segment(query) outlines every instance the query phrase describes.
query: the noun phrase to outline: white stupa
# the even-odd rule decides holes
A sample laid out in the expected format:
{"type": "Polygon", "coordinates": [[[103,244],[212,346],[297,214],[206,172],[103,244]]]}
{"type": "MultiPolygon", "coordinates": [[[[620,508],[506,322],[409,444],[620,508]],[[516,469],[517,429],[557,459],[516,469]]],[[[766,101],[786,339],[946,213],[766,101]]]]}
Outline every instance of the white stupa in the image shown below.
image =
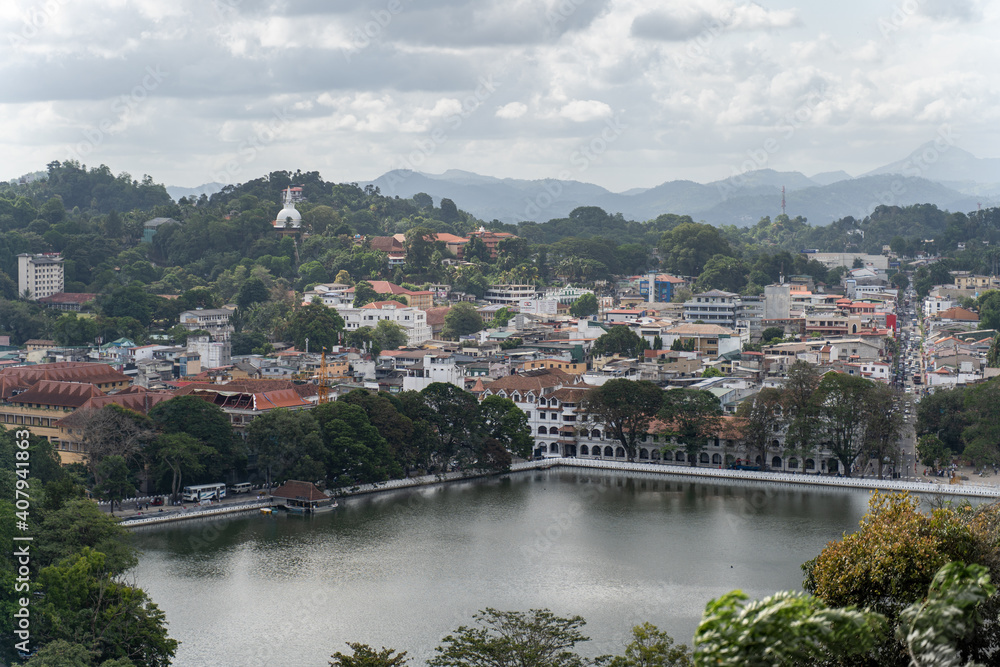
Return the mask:
{"type": "Polygon", "coordinates": [[[289,187],[284,192],[284,206],[272,223],[275,229],[284,230],[298,230],[301,226],[301,215],[296,209],[292,197],[291,188],[289,187]]]}

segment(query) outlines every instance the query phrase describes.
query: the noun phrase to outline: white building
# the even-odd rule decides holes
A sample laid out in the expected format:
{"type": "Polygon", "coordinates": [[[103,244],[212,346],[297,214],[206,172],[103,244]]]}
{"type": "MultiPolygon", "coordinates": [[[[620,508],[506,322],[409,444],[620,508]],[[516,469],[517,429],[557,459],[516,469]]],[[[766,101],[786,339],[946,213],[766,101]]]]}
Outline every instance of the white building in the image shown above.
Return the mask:
{"type": "Polygon", "coordinates": [[[272,226],[277,230],[298,230],[301,226],[301,215],[295,207],[295,198],[293,195],[292,188],[287,188],[284,192],[284,204],[282,210],[277,214],[276,219],[272,222],[272,226]]]}
{"type": "Polygon", "coordinates": [[[18,255],[18,293],[23,296],[28,291],[31,300],[47,297],[64,291],[64,273],[63,258],[57,253],[33,254],[23,253],[18,255]]]}
{"type": "Polygon", "coordinates": [[[464,390],[464,375],[462,369],[458,367],[453,356],[448,353],[441,353],[427,352],[421,360],[406,369],[407,374],[403,379],[403,391],[421,391],[433,383],[450,383],[464,390]]]}
{"type": "Polygon", "coordinates": [[[231,341],[212,342],[208,336],[191,336],[187,342],[187,352],[196,352],[200,357],[202,370],[231,366],[231,341]]]}
{"type": "Polygon", "coordinates": [[[738,294],[715,289],[710,291],[695,295],[689,300],[684,303],[684,319],[689,322],[695,322],[699,320],[706,324],[715,324],[734,329],[736,322],[736,311],[739,298],[738,294]]]}
{"type": "Polygon", "coordinates": [[[514,305],[523,300],[531,300],[536,298],[537,291],[534,285],[500,284],[490,286],[486,292],[484,298],[487,302],[505,305],[509,304],[514,305]]]}
{"type": "Polygon", "coordinates": [[[407,333],[407,345],[416,346],[432,338],[432,331],[427,322],[425,311],[393,301],[380,301],[367,304],[360,308],[340,306],[334,306],[338,313],[345,320],[345,331],[354,331],[364,327],[369,327],[374,329],[379,321],[387,321],[400,325],[407,333]]]}
{"type": "Polygon", "coordinates": [[[189,331],[204,330],[210,333],[215,340],[228,340],[233,332],[233,326],[229,323],[233,312],[226,309],[196,309],[182,312],[179,317],[180,324],[189,331]]]}
{"type": "Polygon", "coordinates": [[[925,316],[932,316],[954,307],[959,304],[954,298],[927,296],[923,302],[923,311],[925,316]]]}

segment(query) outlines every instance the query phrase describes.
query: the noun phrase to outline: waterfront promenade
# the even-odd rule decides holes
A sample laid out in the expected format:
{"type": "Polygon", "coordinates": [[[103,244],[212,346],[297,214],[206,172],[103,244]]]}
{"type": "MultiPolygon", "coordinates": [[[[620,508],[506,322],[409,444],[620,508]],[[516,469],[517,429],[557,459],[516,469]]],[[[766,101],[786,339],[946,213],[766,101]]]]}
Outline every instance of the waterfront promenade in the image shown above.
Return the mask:
{"type": "MultiPolygon", "coordinates": [[[[512,463],[511,473],[558,468],[618,471],[646,476],[675,476],[767,485],[799,485],[917,493],[976,498],[1000,498],[1000,477],[975,478],[952,485],[947,478],[927,478],[917,481],[893,479],[847,478],[833,476],[746,471],[654,463],[634,463],[595,459],[556,458],[512,463]]],[[[130,527],[253,511],[271,505],[271,498],[266,497],[247,499],[236,498],[204,507],[194,506],[185,509],[169,508],[161,512],[128,510],[118,511],[123,526],[130,527]]],[[[346,497],[399,489],[418,487],[490,476],[495,473],[456,472],[392,480],[373,484],[358,485],[336,490],[335,497],[346,497]]],[[[125,506],[134,505],[136,501],[128,501],[125,506]]]]}

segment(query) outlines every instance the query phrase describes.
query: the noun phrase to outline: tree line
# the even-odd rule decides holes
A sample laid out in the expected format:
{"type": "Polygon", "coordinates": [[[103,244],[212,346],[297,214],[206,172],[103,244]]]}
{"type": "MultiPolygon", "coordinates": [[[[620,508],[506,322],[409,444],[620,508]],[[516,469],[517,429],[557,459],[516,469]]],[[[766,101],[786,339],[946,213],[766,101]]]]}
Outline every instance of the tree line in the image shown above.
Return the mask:
{"type": "Polygon", "coordinates": [[[737,450],[750,462],[767,470],[770,455],[777,454],[803,459],[826,449],[836,459],[843,474],[850,476],[873,460],[880,479],[887,461],[898,462],[898,438],[903,424],[898,392],[887,385],[856,376],[835,372],[820,375],[814,366],[798,360],[789,369],[782,388],[764,388],[740,404],[734,418],[726,419],[718,398],[709,391],[688,388],[662,389],[653,382],[613,379],[590,391],[586,400],[587,421],[601,426],[622,445],[630,462],[635,460],[639,442],[651,433],[668,438],[662,448],[666,451],[682,450],[690,464],[694,466],[710,438],[735,441],[737,450]]]}

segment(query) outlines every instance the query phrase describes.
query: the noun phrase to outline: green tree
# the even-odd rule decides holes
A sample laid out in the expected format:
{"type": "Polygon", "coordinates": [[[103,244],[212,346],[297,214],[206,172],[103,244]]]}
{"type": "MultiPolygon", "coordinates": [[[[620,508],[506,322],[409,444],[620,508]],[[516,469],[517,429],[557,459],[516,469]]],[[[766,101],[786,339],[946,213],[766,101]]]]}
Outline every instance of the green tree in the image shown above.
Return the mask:
{"type": "Polygon", "coordinates": [[[850,657],[869,651],[884,632],[884,618],[848,607],[844,609],[830,608],[817,598],[789,592],[778,593],[761,601],[747,604],[748,597],[740,591],[734,591],[708,603],[695,635],[694,664],[699,665],[713,665],[739,667],[747,665],[810,665],[823,663],[825,659],[850,657]]]}
{"type": "Polygon", "coordinates": [[[589,422],[601,425],[606,432],[620,442],[625,451],[629,461],[634,461],[637,454],[637,442],[649,432],[651,422],[661,408],[664,398],[664,391],[653,382],[642,380],[612,379],[587,393],[584,403],[589,422]]]}
{"type": "Polygon", "coordinates": [[[965,430],[974,421],[974,416],[966,412],[965,403],[966,387],[958,387],[950,390],[939,389],[933,393],[923,396],[917,407],[916,433],[918,437],[929,434],[937,435],[951,452],[961,453],[965,445],[963,434],[965,430]]]}
{"type": "Polygon", "coordinates": [[[254,276],[247,279],[239,289],[236,299],[237,308],[246,309],[252,305],[258,303],[264,303],[270,299],[270,292],[264,282],[258,277],[254,276]]]}
{"type": "Polygon", "coordinates": [[[789,367],[786,380],[782,388],[782,398],[783,416],[787,427],[785,443],[786,452],[808,455],[814,450],[819,431],[819,407],[817,390],[820,380],[819,373],[813,365],[800,359],[789,367]]]}
{"type": "Polygon", "coordinates": [[[700,292],[716,289],[739,293],[746,285],[748,268],[742,260],[722,254],[715,254],[707,261],[695,284],[695,289],[700,292]]]}
{"type": "Polygon", "coordinates": [[[586,622],[579,616],[564,618],[556,616],[548,610],[533,609],[527,612],[500,611],[488,608],[474,615],[475,627],[462,626],[444,638],[436,650],[436,655],[427,662],[430,667],[583,667],[588,662],[573,651],[576,645],[589,639],[580,630],[586,622]]]}
{"type": "Polygon", "coordinates": [[[575,318],[587,317],[598,314],[599,308],[596,296],[592,293],[586,293],[577,298],[570,306],[570,314],[575,318]]]}
{"type": "Polygon", "coordinates": [[[606,661],[598,660],[607,667],[688,667],[692,665],[692,656],[687,646],[683,644],[676,645],[673,638],[650,623],[647,622],[632,628],[632,640],[625,648],[624,655],[613,657],[606,661]]]}
{"type": "Polygon", "coordinates": [[[178,396],[178,397],[159,403],[150,410],[149,416],[157,430],[165,434],[186,433],[210,449],[200,459],[205,466],[205,473],[213,482],[223,478],[239,462],[230,418],[218,406],[194,395],[178,396]]]}
{"type": "Polygon", "coordinates": [[[170,472],[172,477],[171,488],[171,500],[175,502],[179,499],[184,474],[196,475],[202,472],[205,467],[200,459],[210,453],[211,449],[200,442],[195,438],[185,433],[173,433],[159,436],[153,445],[152,458],[161,466],[170,472]]]}
{"type": "Polygon", "coordinates": [[[821,428],[831,453],[836,457],[842,466],[844,475],[850,477],[854,471],[855,464],[865,451],[866,414],[859,406],[866,405],[872,394],[873,383],[863,378],[840,373],[829,373],[823,378],[817,390],[819,407],[822,423],[821,428]]]}
{"type": "Polygon", "coordinates": [[[702,373],[701,377],[706,378],[722,377],[723,373],[717,368],[713,366],[709,366],[702,373]]]}
{"type": "Polygon", "coordinates": [[[951,461],[951,452],[940,438],[933,434],[927,434],[920,437],[916,446],[918,455],[921,463],[926,466],[940,466],[945,467],[951,461]]]}
{"type": "Polygon", "coordinates": [[[530,458],[533,446],[533,441],[526,414],[510,399],[491,394],[481,402],[479,407],[485,426],[491,437],[498,441],[511,452],[521,458],[530,458]]]}
{"type": "Polygon", "coordinates": [[[644,349],[648,349],[644,339],[640,338],[630,327],[623,325],[612,325],[608,331],[597,338],[592,348],[592,354],[596,356],[610,356],[616,354],[631,358],[638,357],[644,349]]]}
{"type": "MultiPolygon", "coordinates": [[[[280,408],[265,412],[250,422],[246,429],[245,447],[248,454],[255,456],[257,472],[263,474],[269,489],[273,478],[283,478],[296,461],[309,457],[315,460],[325,460],[326,456],[319,427],[311,411],[293,411],[280,408]]],[[[325,473],[317,477],[311,477],[308,479],[319,479],[325,477],[325,473]]]]}
{"type": "Polygon", "coordinates": [[[866,400],[862,408],[865,417],[863,446],[868,457],[877,461],[877,473],[879,479],[883,479],[884,464],[888,462],[900,463],[899,439],[903,426],[902,412],[896,390],[886,384],[874,383],[870,386],[866,400]]]}
{"type": "Polygon", "coordinates": [[[305,339],[308,338],[311,349],[318,350],[324,347],[331,348],[339,343],[341,333],[344,329],[344,321],[337,311],[315,302],[299,308],[295,311],[288,322],[288,332],[297,349],[304,350],[306,345],[305,339]]]}
{"type": "Polygon", "coordinates": [[[397,653],[394,649],[388,649],[384,647],[380,650],[376,650],[366,644],[347,642],[352,652],[350,656],[338,651],[331,656],[333,660],[329,663],[330,667],[402,667],[407,664],[406,651],[397,653]]]}
{"type": "Polygon", "coordinates": [[[685,451],[691,466],[696,466],[698,454],[705,448],[707,438],[718,430],[722,409],[718,398],[709,391],[685,388],[665,391],[659,417],[667,426],[666,433],[679,441],[685,451]]]}
{"type": "Polygon", "coordinates": [[[760,340],[763,345],[771,344],[774,340],[780,340],[784,338],[784,329],[781,327],[769,327],[762,330],[760,340]]]}
{"type": "Polygon", "coordinates": [[[96,340],[98,333],[97,322],[92,318],[77,317],[76,313],[67,313],[59,317],[53,325],[53,332],[56,342],[65,346],[79,345],[92,343],[96,340]]]}
{"type": "Polygon", "coordinates": [[[366,413],[360,406],[341,401],[318,405],[312,412],[320,429],[325,450],[324,463],[328,478],[336,481],[338,486],[385,481],[402,476],[402,469],[393,458],[387,442],[370,422],[366,413]]]}
{"type": "Polygon", "coordinates": [[[355,297],[352,306],[355,308],[360,308],[366,305],[380,300],[380,294],[374,290],[370,282],[364,281],[359,281],[355,286],[355,297]]]}
{"type": "Polygon", "coordinates": [[[980,328],[987,329],[1000,330],[1000,290],[989,290],[982,293],[978,298],[978,303],[980,324],[980,328]]]}
{"type": "Polygon", "coordinates": [[[399,324],[385,320],[379,320],[372,333],[373,339],[380,350],[395,350],[408,344],[408,335],[405,329],[399,324]]]}
{"type": "Polygon", "coordinates": [[[167,667],[175,653],[178,643],[167,635],[165,615],[148,597],[143,590],[118,582],[107,568],[104,554],[85,547],[81,552],[55,565],[44,568],[39,574],[38,583],[43,595],[38,604],[36,613],[39,620],[33,634],[42,645],[58,639],[88,647],[94,654],[96,663],[117,659],[127,659],[137,667],[167,667]]]}
{"type": "Polygon", "coordinates": [[[449,309],[445,317],[445,322],[441,336],[448,340],[456,340],[460,337],[482,331],[485,325],[481,316],[472,304],[467,302],[460,302],[449,309]]]}
{"type": "Polygon", "coordinates": [[[962,436],[965,446],[963,453],[977,467],[1000,463],[1000,410],[1000,381],[995,379],[976,385],[967,389],[964,396],[964,407],[970,423],[964,430],[962,436]]]}
{"type": "Polygon", "coordinates": [[[118,576],[137,565],[137,552],[130,544],[127,531],[108,515],[101,511],[93,501],[85,498],[75,498],[66,501],[60,508],[44,513],[35,533],[33,566],[39,569],[58,563],[78,553],[87,546],[105,555],[104,567],[113,576],[118,576]]]}
{"type": "Polygon", "coordinates": [[[709,259],[716,255],[731,256],[733,254],[728,242],[722,237],[717,228],[709,224],[687,222],[678,225],[670,231],[663,233],[659,243],[660,255],[667,270],[685,276],[696,276],[700,275],[709,259]]]}
{"type": "Polygon", "coordinates": [[[108,456],[99,465],[102,482],[93,489],[101,498],[112,502],[112,515],[115,502],[119,503],[123,500],[134,495],[136,488],[133,476],[123,456],[108,456]]]}
{"type": "Polygon", "coordinates": [[[742,433],[741,442],[748,461],[753,462],[759,461],[763,469],[767,469],[769,462],[768,455],[782,427],[781,410],[781,391],[773,388],[763,388],[754,396],[740,403],[737,412],[742,433]]]}

